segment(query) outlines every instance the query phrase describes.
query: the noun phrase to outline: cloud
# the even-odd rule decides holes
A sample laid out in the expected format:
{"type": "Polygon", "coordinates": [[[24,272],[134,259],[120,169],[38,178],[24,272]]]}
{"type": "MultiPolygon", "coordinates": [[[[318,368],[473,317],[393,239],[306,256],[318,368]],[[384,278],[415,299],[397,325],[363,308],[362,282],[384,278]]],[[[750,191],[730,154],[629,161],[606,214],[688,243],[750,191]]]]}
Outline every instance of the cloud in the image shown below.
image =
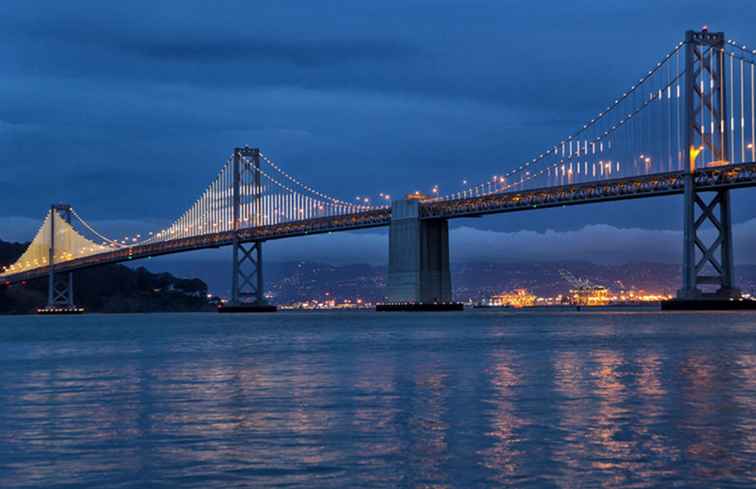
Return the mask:
{"type": "MultiPolygon", "coordinates": [[[[588,34],[579,22],[570,22],[571,16],[582,19],[579,8],[563,8],[557,3],[544,6],[537,20],[531,8],[506,2],[473,2],[468,5],[415,2],[387,2],[380,7],[369,7],[358,2],[329,1],[316,3],[256,2],[254,6],[232,2],[162,2],[159,8],[147,2],[129,2],[128,7],[111,2],[80,2],[77,9],[51,1],[44,7],[9,6],[0,24],[25,55],[12,57],[23,70],[57,76],[64,74],[106,82],[146,80],[201,85],[205,87],[230,86],[239,87],[297,85],[321,89],[434,96],[439,99],[474,99],[487,104],[545,109],[555,104],[566,110],[584,112],[584,103],[592,101],[597,108],[607,101],[599,91],[608,82],[622,81],[608,97],[613,97],[653,61],[633,67],[631,55],[621,57],[619,62],[593,39],[591,50],[581,50],[580,65],[554,46],[572,34],[580,45],[588,34]],[[571,89],[569,98],[553,88],[554,84],[571,89]],[[597,70],[589,64],[600,62],[616,69],[597,70]],[[615,81],[615,70],[628,71],[628,77],[615,81]],[[559,29],[553,29],[548,21],[560,20],[559,29]]],[[[633,33],[631,50],[650,45],[664,34],[640,38],[622,22],[614,31],[595,23],[603,36],[621,37],[627,30],[633,33]]],[[[600,9],[592,5],[593,16],[615,17],[618,6],[600,9]]],[[[625,7],[637,12],[641,7],[625,7]]]]}
{"type": "Polygon", "coordinates": [[[241,37],[221,39],[199,40],[174,39],[157,42],[133,42],[122,44],[121,48],[128,52],[136,53],[143,57],[176,62],[206,63],[243,62],[272,62],[296,65],[317,67],[329,64],[342,65],[363,62],[375,62],[404,60],[416,54],[411,47],[390,41],[357,39],[351,40],[330,40],[298,41],[241,37]]]}
{"type": "MultiPolygon", "coordinates": [[[[450,252],[452,261],[539,262],[578,260],[602,264],[618,264],[640,262],[681,263],[682,233],[676,230],[654,230],[639,228],[621,228],[605,224],[585,226],[574,231],[561,231],[549,230],[544,232],[526,231],[506,232],[482,230],[466,226],[453,228],[450,232],[450,252]]],[[[274,260],[309,260],[343,264],[365,262],[383,264],[388,262],[388,236],[386,232],[370,232],[323,235],[271,242],[266,248],[266,258],[274,260]]],[[[756,218],[733,226],[736,264],[756,264],[756,218]]],[[[705,235],[710,242],[710,233],[705,235]]]]}
{"type": "MultiPolygon", "coordinates": [[[[482,230],[469,227],[462,227],[454,229],[451,234],[451,253],[455,259],[465,261],[508,261],[517,262],[537,261],[584,260],[596,263],[622,263],[644,261],[675,263],[679,260],[681,246],[681,232],[669,230],[662,231],[637,228],[620,228],[606,224],[586,225],[578,230],[565,231],[547,230],[543,232],[529,231],[503,232],[482,230]]],[[[753,228],[756,235],[756,220],[753,228]]]]}
{"type": "MultiPolygon", "coordinates": [[[[503,232],[478,229],[466,226],[456,227],[450,230],[450,248],[451,260],[457,262],[482,261],[505,262],[542,262],[576,260],[585,261],[601,264],[618,264],[640,262],[681,263],[682,233],[676,230],[655,230],[639,228],[622,228],[604,224],[585,226],[577,230],[565,231],[548,230],[544,232],[528,231],[503,232]]],[[[319,261],[340,264],[366,262],[374,264],[385,264],[388,260],[388,232],[367,231],[359,233],[341,233],[275,241],[266,245],[266,259],[278,261],[298,260],[319,261]]],[[[756,264],[756,218],[733,226],[735,258],[737,264],[756,264]]],[[[705,237],[711,240],[711,232],[705,237]]]]}
{"type": "Polygon", "coordinates": [[[0,217],[0,239],[7,242],[27,242],[32,239],[41,225],[44,215],[40,215],[40,219],[36,219],[25,217],[0,217]]]}
{"type": "MultiPolygon", "coordinates": [[[[4,60],[0,108],[0,126],[0,214],[35,217],[54,201],[69,201],[88,218],[171,218],[194,200],[235,146],[247,144],[261,147],[292,174],[320,190],[349,200],[356,195],[399,194],[438,185],[446,192],[460,189],[462,180],[482,181],[521,164],[573,131],[646,72],[682,35],[681,25],[699,25],[701,8],[680,9],[672,2],[565,2],[546,0],[538,10],[527,2],[427,0],[280,2],[181,0],[114,2],[41,0],[33,2],[0,2],[0,59],[4,60]]],[[[545,213],[527,213],[528,228],[561,230],[608,221],[617,226],[673,226],[678,220],[659,221],[662,204],[647,204],[630,213],[606,217],[604,209],[571,212],[570,219],[556,220],[545,213]]],[[[752,30],[742,12],[747,4],[731,2],[717,10],[731,37],[746,39],[752,30]]],[[[741,209],[753,209],[753,202],[738,203],[741,209]]],[[[550,236],[532,236],[540,243],[550,236]]]]}
{"type": "MultiPolygon", "coordinates": [[[[577,230],[565,231],[548,230],[544,232],[528,231],[507,232],[484,230],[463,226],[450,229],[450,252],[452,261],[539,262],[578,260],[602,264],[618,264],[638,262],[655,262],[676,264],[681,262],[682,242],[682,232],[675,230],[655,230],[639,228],[621,228],[605,224],[585,226],[577,230]]],[[[271,259],[284,260],[319,260],[336,263],[368,262],[378,264],[386,263],[388,259],[388,233],[363,232],[316,236],[273,242],[268,246],[271,259]]],[[[756,218],[733,226],[736,264],[756,264],[756,218]]],[[[709,243],[712,237],[711,233],[704,233],[709,243]]]]}

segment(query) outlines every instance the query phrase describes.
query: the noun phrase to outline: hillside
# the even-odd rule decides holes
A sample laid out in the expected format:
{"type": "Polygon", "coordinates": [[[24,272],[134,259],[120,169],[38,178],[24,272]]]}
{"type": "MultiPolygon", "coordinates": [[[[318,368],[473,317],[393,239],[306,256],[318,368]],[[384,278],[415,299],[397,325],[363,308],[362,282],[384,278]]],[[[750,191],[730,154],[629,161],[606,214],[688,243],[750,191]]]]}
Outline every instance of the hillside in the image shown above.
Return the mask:
{"type": "MultiPolygon", "coordinates": [[[[76,304],[85,308],[91,312],[144,312],[213,310],[207,300],[207,286],[203,281],[196,279],[182,279],[167,273],[153,273],[142,267],[133,269],[120,265],[109,265],[75,272],[74,300],[76,304]]],[[[41,279],[13,286],[0,286],[0,313],[29,313],[47,302],[47,279],[41,279]]],[[[25,244],[4,242],[0,239],[0,266],[8,265],[17,259],[26,247],[25,244]]]]}

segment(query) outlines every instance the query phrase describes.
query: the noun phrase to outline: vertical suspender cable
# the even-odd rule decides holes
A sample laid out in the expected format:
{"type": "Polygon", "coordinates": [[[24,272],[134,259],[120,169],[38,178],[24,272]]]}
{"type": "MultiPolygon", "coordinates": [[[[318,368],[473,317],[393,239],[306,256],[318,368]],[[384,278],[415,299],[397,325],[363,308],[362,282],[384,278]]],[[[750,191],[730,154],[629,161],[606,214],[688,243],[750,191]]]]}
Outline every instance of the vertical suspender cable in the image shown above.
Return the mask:
{"type": "MultiPolygon", "coordinates": [[[[735,143],[734,104],[734,60],[732,56],[730,56],[730,88],[729,92],[730,104],[730,160],[734,159],[735,153],[735,143]]],[[[724,56],[724,51],[722,51],[722,56],[724,56]]]]}
{"type": "Polygon", "coordinates": [[[214,183],[214,190],[213,215],[213,226],[214,232],[221,232],[220,212],[221,190],[221,180],[223,173],[223,168],[217,177],[214,183]]]}
{"type": "MultiPolygon", "coordinates": [[[[676,104],[676,117],[677,121],[676,125],[677,129],[677,170],[683,170],[682,156],[685,152],[682,147],[681,136],[682,136],[681,117],[681,93],[680,78],[676,82],[675,94],[676,104]]],[[[676,73],[680,74],[680,62],[681,50],[678,50],[676,57],[676,73]]]]}
{"type": "MultiPolygon", "coordinates": [[[[707,52],[709,56],[709,61],[708,66],[711,66],[712,60],[712,50],[708,48],[708,51],[703,51],[702,61],[702,66],[700,70],[701,75],[700,88],[701,92],[700,103],[701,123],[701,145],[705,147],[701,153],[701,162],[706,161],[705,153],[707,150],[704,143],[707,130],[710,130],[713,139],[715,128],[714,114],[712,110],[711,116],[712,118],[710,123],[711,129],[707,129],[705,116],[706,114],[706,98],[707,94],[705,81],[706,81],[706,72],[705,67],[706,65],[705,58],[707,52]]],[[[714,82],[710,72],[709,89],[708,93],[710,106],[714,107],[713,92],[712,86],[714,82]]],[[[720,82],[724,80],[720,73],[720,82]]],[[[700,48],[696,47],[694,48],[697,50],[700,48]]]]}
{"type": "Polygon", "coordinates": [[[672,172],[673,168],[672,164],[673,156],[673,142],[675,138],[674,107],[672,100],[672,81],[677,74],[674,71],[671,62],[667,62],[667,111],[666,109],[669,134],[669,138],[667,141],[667,170],[672,172]]]}
{"type": "Polygon", "coordinates": [[[228,187],[227,180],[227,173],[225,165],[223,171],[221,178],[221,195],[220,206],[221,216],[220,231],[225,231],[227,222],[227,191],[228,187]]]}
{"type": "Polygon", "coordinates": [[[210,209],[211,211],[211,228],[213,232],[219,231],[218,227],[217,210],[217,204],[218,200],[217,189],[218,182],[217,177],[212,184],[212,196],[210,209]]]}
{"type": "Polygon", "coordinates": [[[228,191],[229,187],[228,180],[229,173],[224,166],[223,181],[222,179],[223,184],[222,195],[223,195],[222,202],[222,226],[221,230],[226,232],[228,223],[228,191]]]}
{"type": "Polygon", "coordinates": [[[224,208],[225,212],[224,221],[224,229],[227,231],[231,229],[229,222],[231,219],[231,212],[233,208],[233,204],[231,202],[232,197],[231,194],[232,187],[231,178],[234,171],[226,171],[225,177],[224,194],[224,208]]]}
{"type": "Polygon", "coordinates": [[[742,58],[740,61],[740,119],[741,134],[740,138],[741,154],[741,158],[740,162],[745,162],[745,127],[744,104],[744,64],[742,58]]]}
{"type": "Polygon", "coordinates": [[[250,222],[251,216],[250,205],[254,194],[254,190],[249,182],[254,180],[254,172],[250,163],[245,156],[241,158],[240,177],[240,226],[253,226],[253,222],[250,222]]]}
{"type": "Polygon", "coordinates": [[[222,198],[221,189],[222,185],[221,185],[223,174],[223,169],[222,169],[216,180],[215,185],[214,216],[214,230],[219,233],[222,229],[221,214],[221,204],[222,198]]]}

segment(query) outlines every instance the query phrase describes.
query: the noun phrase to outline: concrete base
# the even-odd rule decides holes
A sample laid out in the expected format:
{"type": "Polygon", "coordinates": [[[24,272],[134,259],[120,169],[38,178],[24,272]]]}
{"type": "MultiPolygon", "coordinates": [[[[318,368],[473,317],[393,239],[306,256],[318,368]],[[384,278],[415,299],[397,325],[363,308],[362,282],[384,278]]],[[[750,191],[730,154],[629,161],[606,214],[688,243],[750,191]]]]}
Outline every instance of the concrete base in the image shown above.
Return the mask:
{"type": "Polygon", "coordinates": [[[661,310],[666,311],[704,311],[708,310],[713,311],[742,310],[752,310],[756,311],[756,301],[743,299],[744,300],[700,299],[673,299],[661,302],[661,310]]]}
{"type": "Polygon", "coordinates": [[[218,313],[269,313],[277,311],[277,306],[268,304],[248,304],[232,305],[229,304],[225,305],[219,305],[217,309],[218,313]]]}
{"type": "Polygon", "coordinates": [[[464,306],[460,303],[398,303],[396,304],[380,304],[376,305],[376,312],[419,312],[464,311],[464,306]]]}
{"type": "Polygon", "coordinates": [[[37,314],[42,315],[72,315],[83,314],[86,310],[83,308],[73,306],[75,307],[48,307],[38,308],[36,311],[37,314]]]}
{"type": "Polygon", "coordinates": [[[392,219],[389,232],[389,267],[387,281],[386,299],[393,304],[440,304],[452,302],[451,276],[449,267],[448,224],[447,220],[425,220],[420,218],[420,202],[411,200],[399,200],[392,203],[392,219]]]}

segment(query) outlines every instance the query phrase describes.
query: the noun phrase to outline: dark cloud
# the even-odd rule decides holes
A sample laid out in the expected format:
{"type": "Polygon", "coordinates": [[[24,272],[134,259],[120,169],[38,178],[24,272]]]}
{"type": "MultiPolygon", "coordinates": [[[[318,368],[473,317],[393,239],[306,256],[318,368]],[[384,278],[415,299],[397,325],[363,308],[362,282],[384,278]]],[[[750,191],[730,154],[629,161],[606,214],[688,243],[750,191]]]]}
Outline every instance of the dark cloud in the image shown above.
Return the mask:
{"type": "Polygon", "coordinates": [[[296,65],[306,67],[318,67],[331,64],[342,65],[363,62],[408,60],[414,54],[412,49],[394,43],[356,39],[351,41],[337,40],[330,40],[290,42],[277,40],[228,38],[228,39],[187,41],[178,39],[163,42],[126,44],[121,47],[127,51],[137,53],[142,56],[159,60],[194,63],[257,62],[270,62],[296,65]]]}

